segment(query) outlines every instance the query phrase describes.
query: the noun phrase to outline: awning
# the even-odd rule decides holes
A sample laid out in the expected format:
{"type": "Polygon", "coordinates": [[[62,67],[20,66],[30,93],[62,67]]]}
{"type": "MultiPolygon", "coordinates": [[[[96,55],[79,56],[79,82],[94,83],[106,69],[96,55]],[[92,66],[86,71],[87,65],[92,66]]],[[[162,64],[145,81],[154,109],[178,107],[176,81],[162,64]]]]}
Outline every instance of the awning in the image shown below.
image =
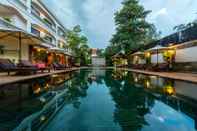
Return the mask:
{"type": "Polygon", "coordinates": [[[57,47],[54,47],[50,48],[50,51],[53,52],[61,53],[65,53],[65,50],[57,47]]]}
{"type": "Polygon", "coordinates": [[[19,54],[18,53],[19,57],[19,60],[21,60],[22,52],[22,44],[37,45],[43,46],[42,45],[43,41],[44,42],[41,38],[34,35],[25,31],[14,26],[8,22],[4,21],[5,20],[0,19],[0,43],[9,43],[9,41],[11,41],[15,43],[15,42],[18,43],[18,49],[15,50],[18,50],[19,54]]]}
{"type": "Polygon", "coordinates": [[[50,47],[50,52],[59,53],[65,54],[65,55],[73,57],[74,56],[66,51],[64,50],[66,49],[57,48],[59,47],[52,47],[51,49],[50,47]]]}

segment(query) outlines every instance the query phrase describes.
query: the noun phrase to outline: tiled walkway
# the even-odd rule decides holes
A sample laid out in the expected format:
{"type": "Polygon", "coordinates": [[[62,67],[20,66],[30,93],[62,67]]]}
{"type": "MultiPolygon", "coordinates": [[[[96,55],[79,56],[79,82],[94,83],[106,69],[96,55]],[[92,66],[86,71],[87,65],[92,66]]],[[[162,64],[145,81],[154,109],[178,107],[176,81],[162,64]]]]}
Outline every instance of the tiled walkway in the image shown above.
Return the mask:
{"type": "Polygon", "coordinates": [[[0,85],[3,85],[13,83],[22,81],[31,79],[43,77],[55,74],[68,72],[76,70],[78,70],[78,68],[71,68],[73,69],[63,70],[51,71],[50,73],[46,72],[48,73],[44,72],[46,73],[39,73],[34,75],[18,76],[13,75],[9,76],[6,74],[5,75],[3,74],[0,75],[0,85]]]}
{"type": "Polygon", "coordinates": [[[133,71],[133,72],[145,74],[149,75],[153,75],[167,78],[171,78],[172,79],[185,81],[197,83],[197,74],[190,73],[186,73],[172,72],[158,72],[148,71],[142,70],[128,69],[129,71],[133,71]]]}

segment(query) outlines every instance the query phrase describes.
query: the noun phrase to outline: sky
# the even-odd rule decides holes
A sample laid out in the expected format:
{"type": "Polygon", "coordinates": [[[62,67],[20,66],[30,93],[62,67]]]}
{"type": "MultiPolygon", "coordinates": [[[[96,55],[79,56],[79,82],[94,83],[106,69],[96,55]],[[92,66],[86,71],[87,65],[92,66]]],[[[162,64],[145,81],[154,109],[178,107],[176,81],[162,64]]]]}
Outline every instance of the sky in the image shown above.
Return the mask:
{"type": "MultiPolygon", "coordinates": [[[[42,0],[48,7],[58,18],[66,28],[70,29],[76,25],[80,25],[83,31],[83,33],[89,40],[89,46],[92,48],[104,48],[109,45],[109,41],[112,36],[115,32],[114,13],[121,8],[121,0],[63,0],[59,1],[55,0],[42,0]]],[[[192,21],[197,18],[197,0],[140,0],[140,4],[143,5],[146,10],[151,10],[152,12],[148,15],[147,20],[148,21],[156,26],[157,30],[162,32],[162,37],[173,33],[173,27],[180,24],[184,24],[192,21]]]]}

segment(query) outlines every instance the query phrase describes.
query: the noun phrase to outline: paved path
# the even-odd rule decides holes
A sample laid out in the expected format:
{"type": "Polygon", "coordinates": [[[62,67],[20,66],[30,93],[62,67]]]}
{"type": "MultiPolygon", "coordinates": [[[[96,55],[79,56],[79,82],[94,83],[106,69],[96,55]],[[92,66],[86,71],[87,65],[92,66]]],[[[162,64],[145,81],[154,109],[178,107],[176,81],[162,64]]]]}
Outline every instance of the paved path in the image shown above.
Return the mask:
{"type": "Polygon", "coordinates": [[[51,75],[60,73],[64,73],[80,69],[78,68],[71,68],[73,69],[63,70],[51,71],[50,73],[46,72],[48,73],[44,72],[46,73],[40,73],[33,75],[20,76],[10,75],[12,76],[5,75],[1,75],[0,78],[0,86],[3,85],[7,84],[14,83],[26,80],[30,80],[31,79],[43,77],[51,75]]]}
{"type": "Polygon", "coordinates": [[[169,78],[177,80],[187,81],[190,82],[197,83],[197,74],[187,73],[170,72],[155,72],[151,71],[139,70],[132,69],[128,69],[126,70],[132,71],[138,73],[146,74],[149,75],[153,75],[162,77],[169,78]]]}

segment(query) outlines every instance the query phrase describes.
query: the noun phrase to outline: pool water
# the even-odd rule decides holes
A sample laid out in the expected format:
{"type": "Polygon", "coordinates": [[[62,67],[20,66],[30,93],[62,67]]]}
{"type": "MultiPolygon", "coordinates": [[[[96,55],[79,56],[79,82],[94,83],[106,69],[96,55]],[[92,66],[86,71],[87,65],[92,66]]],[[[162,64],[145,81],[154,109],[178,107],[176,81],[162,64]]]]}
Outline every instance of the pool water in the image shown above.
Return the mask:
{"type": "Polygon", "coordinates": [[[124,131],[196,131],[197,127],[197,106],[196,89],[197,85],[193,83],[189,83],[181,81],[177,81],[170,79],[166,79],[154,76],[149,76],[126,71],[127,70],[114,70],[92,69],[85,69],[67,74],[61,74],[8,85],[1,87],[0,94],[0,131],[9,130],[14,130],[23,131],[28,130],[37,131],[41,130],[46,131],[124,131]]]}

